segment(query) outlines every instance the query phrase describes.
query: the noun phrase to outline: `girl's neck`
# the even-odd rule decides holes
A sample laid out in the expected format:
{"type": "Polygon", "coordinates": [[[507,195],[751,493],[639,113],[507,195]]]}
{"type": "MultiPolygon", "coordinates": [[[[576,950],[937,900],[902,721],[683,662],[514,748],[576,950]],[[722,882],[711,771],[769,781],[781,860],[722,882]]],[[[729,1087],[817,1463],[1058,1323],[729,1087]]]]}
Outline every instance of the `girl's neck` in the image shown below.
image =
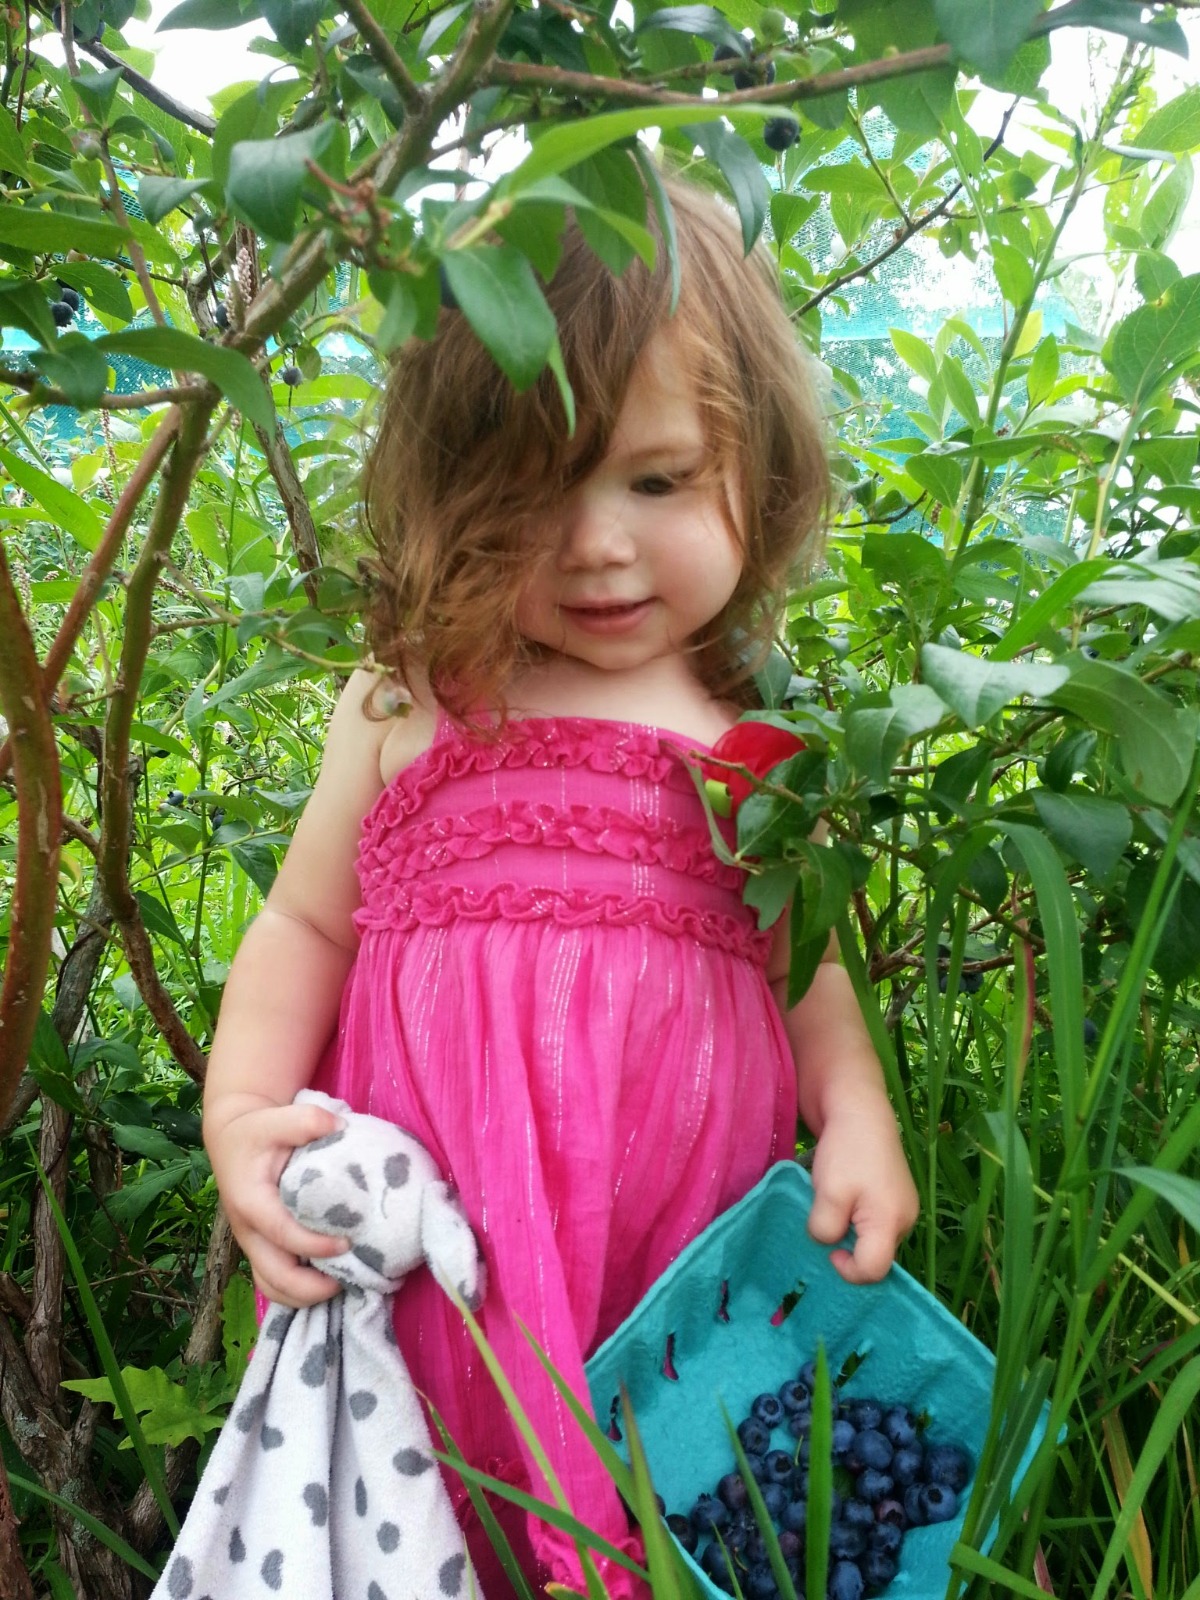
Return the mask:
{"type": "Polygon", "coordinates": [[[568,657],[554,657],[521,672],[506,695],[510,716],[577,716],[666,727],[712,742],[738,717],[738,707],[715,699],[691,672],[684,657],[663,658],[627,671],[602,671],[568,657]]]}

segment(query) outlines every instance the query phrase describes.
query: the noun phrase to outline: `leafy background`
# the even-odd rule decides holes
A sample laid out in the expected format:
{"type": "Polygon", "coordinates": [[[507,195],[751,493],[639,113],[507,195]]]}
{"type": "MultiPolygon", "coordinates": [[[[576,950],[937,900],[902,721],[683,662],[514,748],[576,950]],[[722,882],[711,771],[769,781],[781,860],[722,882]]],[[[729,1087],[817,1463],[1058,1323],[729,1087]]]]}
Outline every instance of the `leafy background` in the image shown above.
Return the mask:
{"type": "MultiPolygon", "coordinates": [[[[357,481],[386,351],[432,328],[446,286],[514,384],[527,385],[557,353],[542,293],[569,205],[614,271],[647,249],[645,185],[656,195],[650,143],[726,194],[775,254],[797,334],[827,360],[842,495],[824,574],[793,602],[763,698],[808,744],[739,814],[749,897],[769,919],[790,899],[798,987],[834,928],[876,1038],[923,1198],[903,1262],[998,1354],[992,1429],[948,1591],[1200,1596],[1195,1232],[1200,1223],[1196,1025],[1200,932],[1196,658],[1200,637],[1195,374],[1200,366],[1200,280],[1176,248],[1200,141],[1200,89],[1162,93],[1162,62],[1188,43],[1172,7],[1113,0],[844,0],[838,7],[470,5],[184,0],[167,23],[207,30],[259,18],[262,84],[230,86],[198,113],[155,88],[147,55],[124,42],[134,0],[87,0],[57,13],[7,11],[0,97],[0,315],[6,400],[0,408],[0,701],[11,735],[0,756],[5,975],[0,997],[0,1449],[0,1595],[145,1595],[243,1370],[254,1332],[251,1298],[200,1147],[199,1090],[224,976],[312,784],[337,683],[360,658],[357,481]],[[1068,28],[1089,41],[1094,92],[1077,118],[1044,89],[1051,35],[1068,28]],[[1015,1457],[1043,1399],[1052,1428],[981,1557],[987,1477],[1015,1457]],[[971,303],[939,319],[910,305],[935,259],[971,273],[971,303]],[[492,144],[514,129],[530,140],[517,164],[470,183],[492,144]],[[782,154],[762,142],[765,119],[792,115],[799,135],[782,154]],[[1080,214],[1096,218],[1086,272],[1067,244],[1080,214]],[[856,307],[876,320],[870,360],[848,334],[856,307]],[[721,44],[742,54],[743,89],[712,60],[721,44]],[[828,847],[807,842],[819,814],[831,825],[828,847]]],[[[656,1587],[686,1582],[658,1553],[656,1587]]]]}

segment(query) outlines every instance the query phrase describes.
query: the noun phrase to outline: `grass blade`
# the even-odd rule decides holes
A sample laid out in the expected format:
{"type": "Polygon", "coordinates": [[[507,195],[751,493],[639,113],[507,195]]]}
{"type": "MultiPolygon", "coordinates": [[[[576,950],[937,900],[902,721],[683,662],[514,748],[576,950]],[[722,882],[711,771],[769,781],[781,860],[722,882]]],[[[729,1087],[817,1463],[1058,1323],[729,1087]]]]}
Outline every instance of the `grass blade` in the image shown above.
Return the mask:
{"type": "Polygon", "coordinates": [[[645,1545],[650,1580],[656,1600],[682,1600],[680,1588],[676,1548],[660,1517],[647,1461],[627,1390],[621,1385],[621,1404],[632,1469],[633,1485],[632,1508],[640,1526],[645,1545]]]}
{"type": "Polygon", "coordinates": [[[996,1588],[1022,1596],[1027,1600],[1046,1600],[1045,1592],[1033,1582],[1011,1571],[960,1541],[952,1548],[949,1559],[951,1564],[984,1579],[996,1588]]]}
{"type": "Polygon", "coordinates": [[[121,1558],[129,1567],[153,1581],[158,1579],[159,1573],[125,1541],[98,1519],[74,1503],[9,1469],[8,1476],[10,1484],[53,1505],[73,1517],[102,1544],[121,1558]]]}
{"type": "Polygon", "coordinates": [[[523,1322],[517,1318],[518,1327],[596,1452],[619,1492],[629,1505],[633,1503],[633,1477],[630,1468],[588,1410],[555,1367],[523,1322]]]}
{"type": "Polygon", "coordinates": [[[809,1437],[809,1493],[806,1532],[806,1591],[809,1596],[824,1596],[827,1588],[833,1487],[832,1458],[832,1386],[823,1341],[817,1341],[816,1374],[812,1399],[812,1419],[809,1437]]]}
{"type": "MultiPolygon", "coordinates": [[[[508,1578],[520,1600],[535,1600],[533,1591],[515,1558],[509,1541],[479,1486],[467,1477],[463,1478],[469,1497],[508,1578]]],[[[461,1468],[467,1464],[436,1408],[426,1396],[426,1402],[434,1422],[445,1444],[448,1459],[461,1474],[461,1468]]]]}
{"type": "Polygon", "coordinates": [[[751,1471],[735,1427],[722,1404],[721,1413],[734,1450],[738,1470],[745,1484],[757,1526],[766,1546],[770,1567],[783,1600],[796,1600],[795,1588],[780,1549],[776,1532],[762,1496],[760,1488],[751,1471]]]}

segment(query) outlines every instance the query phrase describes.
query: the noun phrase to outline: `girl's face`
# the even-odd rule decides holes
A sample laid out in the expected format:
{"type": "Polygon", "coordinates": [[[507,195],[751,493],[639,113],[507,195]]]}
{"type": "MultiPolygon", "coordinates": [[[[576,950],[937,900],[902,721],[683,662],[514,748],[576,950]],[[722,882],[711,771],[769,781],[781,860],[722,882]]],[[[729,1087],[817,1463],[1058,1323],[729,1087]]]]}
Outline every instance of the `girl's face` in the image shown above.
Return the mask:
{"type": "MultiPolygon", "coordinates": [[[[521,635],[604,672],[625,671],[680,653],[687,641],[722,610],[734,592],[743,568],[742,548],[725,523],[721,477],[708,473],[710,454],[688,374],[676,357],[670,331],[659,331],[650,341],[634,371],[606,457],[567,494],[550,526],[548,551],[536,564],[518,600],[516,619],[521,635]]],[[[731,506],[738,507],[737,483],[727,484],[731,506]]]]}

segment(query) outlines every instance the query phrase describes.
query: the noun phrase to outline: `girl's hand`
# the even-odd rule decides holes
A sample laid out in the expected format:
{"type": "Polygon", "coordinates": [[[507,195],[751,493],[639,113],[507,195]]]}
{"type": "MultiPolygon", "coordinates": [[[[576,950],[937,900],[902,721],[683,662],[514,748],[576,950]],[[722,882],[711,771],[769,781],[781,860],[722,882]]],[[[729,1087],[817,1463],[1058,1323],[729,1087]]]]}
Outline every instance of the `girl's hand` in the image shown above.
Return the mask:
{"type": "Polygon", "coordinates": [[[301,1264],[296,1257],[327,1257],[348,1250],[350,1241],[315,1232],[298,1223],[283,1203],[278,1188],[280,1176],[294,1149],[343,1127],[342,1119],[315,1105],[275,1105],[256,1102],[231,1114],[206,1110],[204,1136],[213,1171],[232,1230],[250,1262],[256,1288],[271,1301],[298,1309],[332,1298],[342,1286],[326,1274],[301,1264]]]}
{"type": "Polygon", "coordinates": [[[857,1096],[853,1104],[841,1104],[826,1120],[816,1147],[812,1169],[814,1198],[808,1226],[811,1237],[824,1244],[836,1244],[852,1224],[857,1234],[853,1250],[837,1249],[829,1259],[846,1282],[858,1284],[880,1280],[890,1268],[898,1242],[914,1226],[919,1210],[917,1193],[903,1152],[892,1108],[884,1094],[866,1096],[857,1096]]]}

